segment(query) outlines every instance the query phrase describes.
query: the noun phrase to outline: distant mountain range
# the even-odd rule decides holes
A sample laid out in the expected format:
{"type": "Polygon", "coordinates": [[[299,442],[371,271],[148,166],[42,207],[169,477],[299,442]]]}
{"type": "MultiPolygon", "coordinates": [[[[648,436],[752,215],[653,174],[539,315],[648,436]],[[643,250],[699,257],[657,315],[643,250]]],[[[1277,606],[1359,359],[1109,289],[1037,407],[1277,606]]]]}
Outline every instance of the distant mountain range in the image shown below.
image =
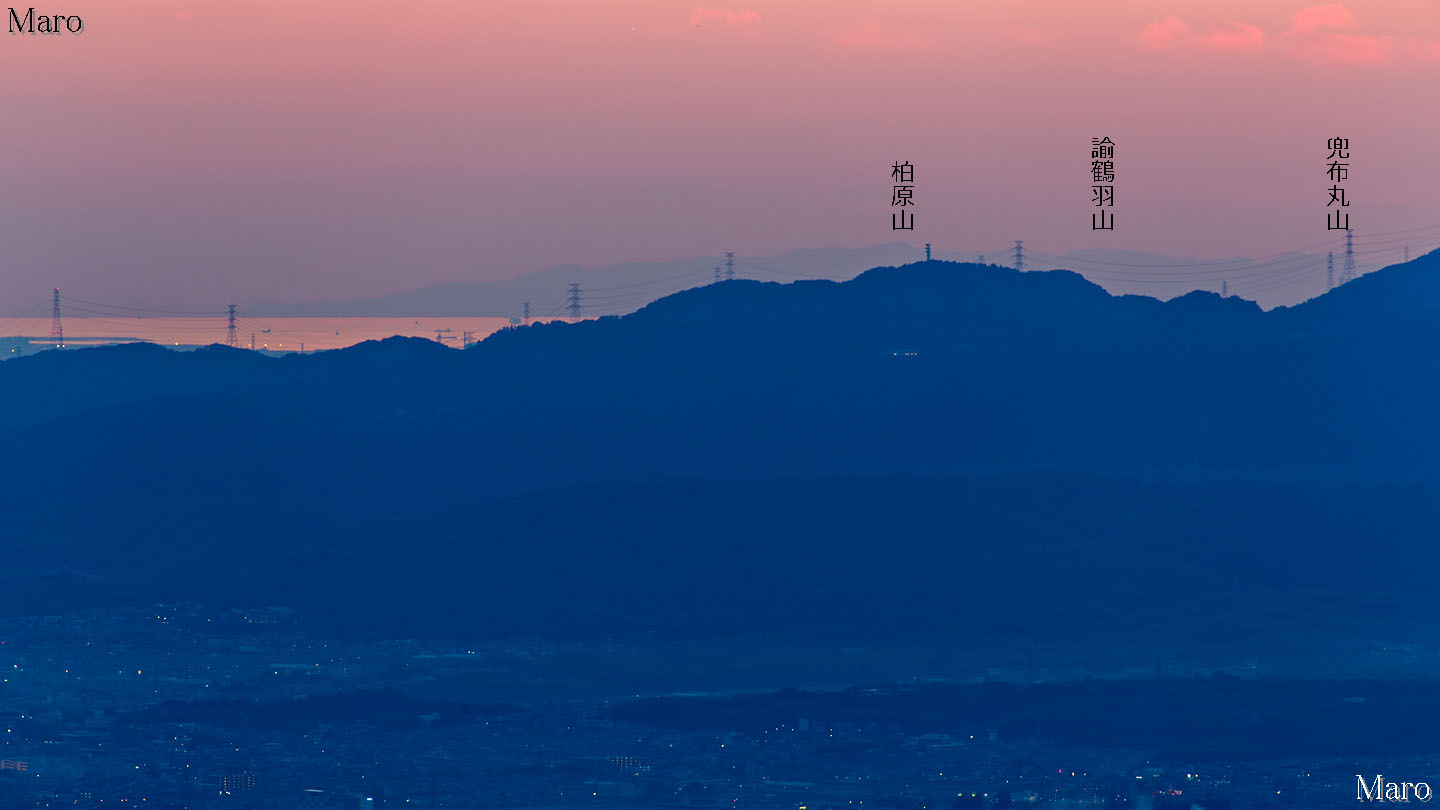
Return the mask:
{"type": "Polygon", "coordinates": [[[1109,294],[1077,275],[937,261],[873,269],[850,281],[728,282],[682,291],[625,316],[507,329],[464,352],[419,339],[394,339],[316,355],[269,358],[220,346],[182,354],[143,344],[45,353],[0,364],[0,520],[8,561],[0,577],[0,609],[25,612],[79,604],[185,598],[291,606],[325,627],[463,633],[737,633],[821,628],[866,637],[925,627],[982,645],[1073,631],[1096,643],[1135,644],[1137,626],[1221,645],[1232,634],[1320,642],[1432,630],[1429,580],[1440,522],[1440,357],[1440,253],[1368,275],[1302,305],[1265,312],[1252,302],[1200,292],[1167,301],[1109,294]]]}
{"type": "MultiPolygon", "coordinates": [[[[589,315],[618,314],[632,311],[652,301],[678,291],[713,283],[719,266],[723,278],[726,258],[721,255],[653,262],[629,262],[602,268],[586,268],[575,265],[556,266],[500,281],[436,284],[376,298],[284,304],[257,304],[247,309],[256,316],[481,316],[520,317],[529,301],[533,318],[557,318],[567,314],[569,284],[581,283],[584,312],[589,315]]],[[[735,257],[735,277],[786,281],[807,277],[846,280],[871,267],[906,263],[923,257],[923,250],[900,242],[858,249],[830,248],[798,250],[772,257],[735,257]]]]}
{"type": "MultiPolygon", "coordinates": [[[[569,284],[581,284],[582,311],[588,315],[625,314],[665,295],[713,283],[718,267],[724,276],[724,255],[655,262],[632,262],[601,268],[555,266],[503,281],[436,284],[376,298],[282,304],[262,303],[245,308],[249,316],[476,316],[521,317],[528,301],[533,318],[546,319],[567,315],[569,284]]],[[[1269,306],[1296,302],[1325,292],[1324,255],[1288,254],[1257,262],[1242,257],[1219,261],[1165,256],[1140,251],[1089,249],[1052,256],[1030,253],[1026,269],[1073,269],[1118,294],[1138,294],[1167,298],[1197,289],[1219,292],[1228,276],[1231,291],[1269,306]]],[[[830,248],[798,250],[771,257],[735,257],[735,278],[774,281],[813,279],[847,280],[872,267],[906,264],[923,258],[923,248],[900,242],[861,248],[830,248]]],[[[936,260],[1013,264],[1013,249],[1006,247],[989,252],[934,249],[936,260]]]]}

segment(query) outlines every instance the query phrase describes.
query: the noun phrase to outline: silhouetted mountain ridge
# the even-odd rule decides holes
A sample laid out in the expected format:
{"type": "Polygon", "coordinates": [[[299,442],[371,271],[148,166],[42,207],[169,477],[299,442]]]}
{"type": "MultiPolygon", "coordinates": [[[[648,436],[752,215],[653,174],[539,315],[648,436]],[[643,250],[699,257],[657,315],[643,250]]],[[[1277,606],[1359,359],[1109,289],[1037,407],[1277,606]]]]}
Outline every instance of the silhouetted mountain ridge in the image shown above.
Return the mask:
{"type": "MultiPolygon", "coordinates": [[[[507,329],[464,353],[418,339],[393,339],[310,356],[271,358],[219,347],[186,354],[139,346],[48,353],[0,364],[7,467],[0,471],[0,529],[12,542],[8,611],[47,598],[23,572],[58,568],[75,571],[86,599],[200,598],[294,606],[336,627],[359,620],[488,632],[725,630],[819,622],[816,606],[849,600],[852,626],[878,628],[944,613],[945,570],[1024,571],[1010,589],[1028,603],[1026,628],[1071,609],[1106,612],[1109,602],[1067,580],[1168,583],[1134,591],[1136,610],[1155,611],[1183,584],[1193,599],[1174,614],[1190,618],[1222,584],[1238,595],[1224,610],[1232,619],[1253,608],[1274,569],[1298,574],[1282,603],[1305,606],[1332,632],[1346,619],[1333,609],[1357,548],[1425,572],[1437,523],[1431,492],[1440,478],[1440,363],[1434,356],[1440,255],[1430,254],[1293,308],[1266,312],[1246,301],[1199,292],[1168,301],[1110,295],[1077,275],[941,262],[874,269],[849,282],[729,282],[681,292],[625,317],[507,329]],[[733,585],[756,601],[741,611],[723,600],[733,585]],[[1255,576],[1232,580],[1248,559],[1263,563],[1255,576]],[[373,594],[373,616],[344,594],[373,594]],[[1189,503],[1222,502],[1221,515],[1190,508],[1189,503]],[[902,605],[898,593],[930,594],[902,605]]],[[[970,611],[1006,597],[989,579],[968,584],[970,611]]],[[[1355,622],[1413,615],[1425,605],[1356,609],[1355,622]]]]}

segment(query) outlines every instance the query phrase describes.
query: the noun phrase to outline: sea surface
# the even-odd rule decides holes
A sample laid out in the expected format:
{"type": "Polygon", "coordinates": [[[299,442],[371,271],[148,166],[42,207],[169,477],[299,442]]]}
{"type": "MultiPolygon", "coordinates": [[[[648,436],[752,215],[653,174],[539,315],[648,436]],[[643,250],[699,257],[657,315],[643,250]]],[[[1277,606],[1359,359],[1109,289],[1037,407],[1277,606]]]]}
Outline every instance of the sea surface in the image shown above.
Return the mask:
{"type": "MultiPolygon", "coordinates": [[[[236,346],[282,352],[316,351],[341,348],[368,340],[375,340],[400,335],[438,340],[447,346],[461,347],[466,341],[475,342],[510,324],[510,319],[498,317],[445,317],[423,318],[389,317],[237,317],[236,346]]],[[[62,323],[66,347],[123,342],[149,342],[171,346],[200,346],[227,342],[227,318],[220,317],[64,317],[62,323]]],[[[0,339],[22,337],[38,350],[52,346],[50,318],[0,318],[0,339]]]]}

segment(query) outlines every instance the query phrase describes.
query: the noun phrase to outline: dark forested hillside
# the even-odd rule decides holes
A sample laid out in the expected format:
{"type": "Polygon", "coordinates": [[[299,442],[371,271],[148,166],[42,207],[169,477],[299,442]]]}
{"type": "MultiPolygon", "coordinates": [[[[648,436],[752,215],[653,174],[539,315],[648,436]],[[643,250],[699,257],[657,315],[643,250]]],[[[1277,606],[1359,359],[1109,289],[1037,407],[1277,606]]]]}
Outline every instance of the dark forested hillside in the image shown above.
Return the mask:
{"type": "Polygon", "coordinates": [[[1249,612],[1279,617],[1302,607],[1329,624],[1414,615],[1415,601],[1345,618],[1335,594],[1368,593],[1357,559],[1388,565],[1418,595],[1434,562],[1435,488],[1440,481],[1440,359],[1428,348],[1440,342],[1440,256],[1432,255],[1364,277],[1303,306],[1264,313],[1250,302],[1197,293],[1169,301],[1111,296],[1074,274],[937,262],[873,270],[850,282],[724,283],[679,293],[626,317],[508,329],[464,353],[412,338],[276,360],[220,347],[182,354],[140,345],[50,353],[0,364],[0,411],[5,419],[0,523],[10,555],[3,608],[23,611],[74,589],[97,601],[190,598],[296,606],[326,624],[386,620],[444,631],[589,633],[601,627],[666,632],[801,627],[843,611],[856,632],[882,632],[898,623],[1002,633],[987,607],[1005,603],[1024,633],[1040,632],[1056,614],[1077,616],[1076,633],[1133,633],[1106,621],[1120,603],[1168,617],[1211,611],[1195,632],[1229,632],[1249,612]],[[372,607],[337,609],[333,595],[348,590],[370,593],[372,607]]]}

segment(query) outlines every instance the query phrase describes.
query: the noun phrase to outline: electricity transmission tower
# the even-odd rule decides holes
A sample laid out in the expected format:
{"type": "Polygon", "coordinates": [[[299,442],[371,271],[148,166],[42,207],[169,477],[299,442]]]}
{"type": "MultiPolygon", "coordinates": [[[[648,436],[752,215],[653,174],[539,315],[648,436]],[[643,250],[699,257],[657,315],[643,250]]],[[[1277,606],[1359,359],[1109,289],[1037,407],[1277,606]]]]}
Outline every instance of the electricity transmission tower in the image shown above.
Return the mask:
{"type": "Polygon", "coordinates": [[[581,285],[578,283],[573,283],[569,285],[569,302],[568,306],[572,320],[579,320],[582,306],[582,300],[581,285]]]}
{"type": "Polygon", "coordinates": [[[61,319],[60,288],[56,287],[53,291],[52,324],[51,337],[55,344],[55,348],[63,348],[64,342],[63,328],[61,319]]]}
{"type": "Polygon", "coordinates": [[[1340,283],[1342,286],[1356,278],[1356,267],[1354,255],[1353,238],[1353,233],[1350,229],[1346,229],[1346,247],[1344,263],[1341,275],[1340,283]]]}

